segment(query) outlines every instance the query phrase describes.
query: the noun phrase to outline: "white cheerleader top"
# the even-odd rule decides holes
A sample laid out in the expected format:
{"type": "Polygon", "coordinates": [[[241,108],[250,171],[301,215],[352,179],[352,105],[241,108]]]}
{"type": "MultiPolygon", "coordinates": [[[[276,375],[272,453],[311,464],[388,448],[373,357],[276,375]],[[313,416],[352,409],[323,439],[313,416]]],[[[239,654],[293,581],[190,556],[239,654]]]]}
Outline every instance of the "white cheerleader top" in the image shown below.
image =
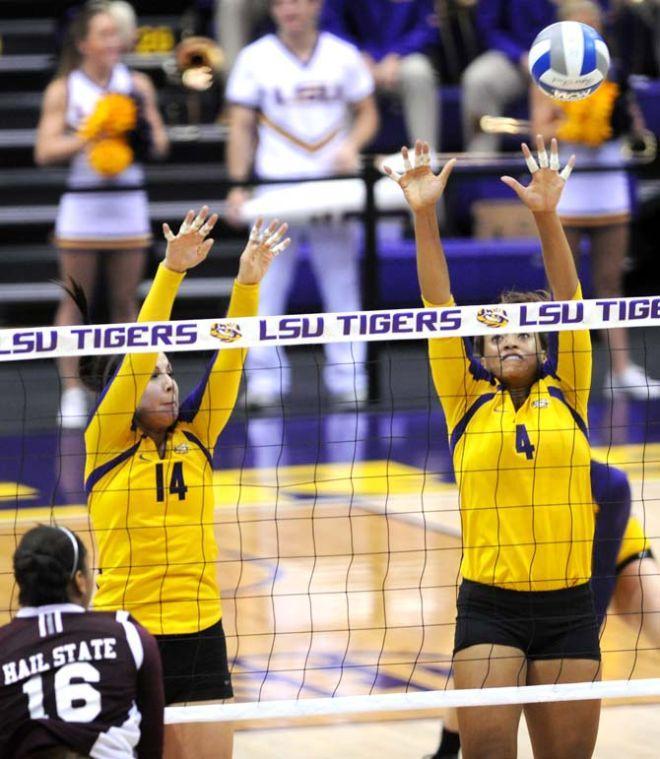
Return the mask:
{"type": "MultiPolygon", "coordinates": [[[[100,86],[79,69],[72,71],[67,78],[67,100],[66,123],[74,132],[82,123],[94,110],[99,99],[107,93],[132,94],[133,86],[131,73],[127,66],[119,62],[113,69],[109,81],[105,87],[100,86]]],[[[134,163],[123,172],[111,178],[102,177],[90,166],[86,151],[82,151],[73,157],[70,167],[68,182],[69,188],[84,187],[122,185],[142,185],[144,181],[144,172],[142,166],[134,163]]]]}

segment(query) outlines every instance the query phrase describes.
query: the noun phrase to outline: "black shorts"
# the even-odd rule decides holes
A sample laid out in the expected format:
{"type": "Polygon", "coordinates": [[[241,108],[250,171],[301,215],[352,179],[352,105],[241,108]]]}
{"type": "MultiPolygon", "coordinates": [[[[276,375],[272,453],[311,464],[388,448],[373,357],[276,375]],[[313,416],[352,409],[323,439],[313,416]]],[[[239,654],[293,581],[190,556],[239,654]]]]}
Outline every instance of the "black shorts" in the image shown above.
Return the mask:
{"type": "Polygon", "coordinates": [[[457,617],[454,646],[454,653],[474,645],[493,644],[513,647],[522,650],[530,661],[566,658],[600,660],[599,632],[590,584],[550,591],[515,591],[463,579],[457,601],[457,617]]]}
{"type": "Polygon", "coordinates": [[[192,634],[155,635],[159,648],[162,662],[166,705],[181,702],[228,699],[233,697],[233,693],[228,665],[225,635],[223,629],[222,620],[208,628],[192,634]]]}

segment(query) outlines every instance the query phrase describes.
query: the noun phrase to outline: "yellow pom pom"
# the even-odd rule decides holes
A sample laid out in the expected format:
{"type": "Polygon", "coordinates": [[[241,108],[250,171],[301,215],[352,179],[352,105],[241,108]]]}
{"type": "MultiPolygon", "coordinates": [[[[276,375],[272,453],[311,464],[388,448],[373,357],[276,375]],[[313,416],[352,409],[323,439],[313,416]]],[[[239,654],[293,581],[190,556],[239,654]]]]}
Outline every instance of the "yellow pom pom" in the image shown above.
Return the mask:
{"type": "Polygon", "coordinates": [[[557,136],[560,140],[565,141],[582,143],[591,147],[597,147],[612,137],[613,132],[611,122],[616,100],[620,93],[620,87],[614,82],[605,82],[594,94],[581,101],[561,103],[561,107],[564,112],[565,119],[557,131],[557,136]]]}
{"type": "Polygon", "coordinates": [[[122,139],[114,138],[107,138],[96,141],[92,144],[89,150],[88,155],[90,164],[95,171],[102,175],[107,177],[116,175],[122,172],[131,165],[133,158],[133,152],[129,145],[122,139]]]}
{"type": "Polygon", "coordinates": [[[135,101],[129,96],[116,93],[109,93],[98,100],[94,110],[78,129],[78,135],[85,139],[92,140],[102,136],[119,136],[135,128],[137,121],[137,107],[135,101]]]}

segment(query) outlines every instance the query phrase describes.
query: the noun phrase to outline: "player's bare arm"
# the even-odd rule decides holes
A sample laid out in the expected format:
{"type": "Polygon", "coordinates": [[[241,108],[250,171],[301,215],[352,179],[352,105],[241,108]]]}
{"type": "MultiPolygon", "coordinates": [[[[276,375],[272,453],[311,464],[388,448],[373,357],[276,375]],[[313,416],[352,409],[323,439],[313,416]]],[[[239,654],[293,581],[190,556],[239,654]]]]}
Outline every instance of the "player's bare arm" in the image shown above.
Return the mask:
{"type": "Polygon", "coordinates": [[[405,173],[399,174],[387,165],[382,168],[402,188],[405,197],[413,213],[415,230],[418,276],[422,295],[429,302],[435,304],[444,304],[450,300],[451,290],[449,274],[440,237],[436,211],[436,205],[442,196],[457,159],[450,160],[443,168],[439,175],[435,175],[430,167],[430,148],[427,142],[416,140],[412,164],[407,146],[401,149],[405,173]]]}
{"type": "Polygon", "coordinates": [[[532,213],[541,239],[546,275],[554,297],[558,300],[568,300],[574,297],[578,284],[578,278],[573,256],[557,213],[557,207],[565,185],[569,178],[575,163],[575,155],[571,156],[565,167],[560,172],[560,167],[557,141],[553,137],[549,155],[543,136],[538,134],[536,141],[538,163],[526,144],[522,143],[522,152],[531,175],[531,182],[526,187],[510,176],[501,177],[502,181],[515,192],[519,198],[532,213]]]}

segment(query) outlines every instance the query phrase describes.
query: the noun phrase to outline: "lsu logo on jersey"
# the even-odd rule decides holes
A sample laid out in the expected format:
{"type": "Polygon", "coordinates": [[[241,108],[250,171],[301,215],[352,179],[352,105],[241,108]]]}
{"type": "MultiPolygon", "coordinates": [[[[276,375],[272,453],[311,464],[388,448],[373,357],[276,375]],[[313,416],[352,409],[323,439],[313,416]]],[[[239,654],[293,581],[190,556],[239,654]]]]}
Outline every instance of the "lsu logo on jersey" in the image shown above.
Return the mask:
{"type": "Polygon", "coordinates": [[[210,332],[211,336],[216,338],[225,343],[230,343],[234,342],[242,337],[242,333],[239,325],[230,321],[229,323],[223,324],[217,323],[212,326],[210,332]]]}
{"type": "Polygon", "coordinates": [[[477,313],[477,320],[481,323],[492,328],[500,328],[506,326],[509,322],[507,314],[505,310],[501,308],[481,308],[477,313]]]}

